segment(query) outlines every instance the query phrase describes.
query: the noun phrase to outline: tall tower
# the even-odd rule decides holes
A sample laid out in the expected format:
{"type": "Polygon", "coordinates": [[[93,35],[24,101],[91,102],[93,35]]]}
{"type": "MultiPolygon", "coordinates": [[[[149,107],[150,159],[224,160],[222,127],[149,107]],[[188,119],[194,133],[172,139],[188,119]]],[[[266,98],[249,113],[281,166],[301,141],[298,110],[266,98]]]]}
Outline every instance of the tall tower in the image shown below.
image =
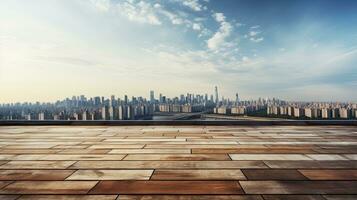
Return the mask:
{"type": "Polygon", "coordinates": [[[239,101],[239,97],[237,92],[236,94],[236,105],[238,105],[239,101]]]}
{"type": "Polygon", "coordinates": [[[150,92],[150,103],[154,103],[155,99],[154,96],[154,92],[152,89],[150,92]]]}
{"type": "Polygon", "coordinates": [[[218,92],[218,88],[219,87],[215,86],[215,102],[217,105],[219,101],[218,92]]]}

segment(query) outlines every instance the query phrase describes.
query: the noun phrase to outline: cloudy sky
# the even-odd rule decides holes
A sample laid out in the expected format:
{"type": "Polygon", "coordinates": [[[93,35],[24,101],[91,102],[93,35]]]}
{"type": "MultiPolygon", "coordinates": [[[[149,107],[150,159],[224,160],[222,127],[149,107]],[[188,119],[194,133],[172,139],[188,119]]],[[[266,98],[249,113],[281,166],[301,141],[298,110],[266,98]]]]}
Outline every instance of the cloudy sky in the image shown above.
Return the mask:
{"type": "Polygon", "coordinates": [[[322,0],[272,0],[268,1],[252,0],[103,0],[0,0],[0,103],[18,101],[51,101],[74,95],[84,94],[90,96],[115,94],[120,97],[124,94],[148,97],[151,89],[169,96],[176,96],[182,93],[212,93],[215,85],[219,86],[220,94],[232,98],[237,91],[243,99],[262,97],[277,97],[288,100],[357,101],[357,1],[351,0],[336,1],[322,0]]]}

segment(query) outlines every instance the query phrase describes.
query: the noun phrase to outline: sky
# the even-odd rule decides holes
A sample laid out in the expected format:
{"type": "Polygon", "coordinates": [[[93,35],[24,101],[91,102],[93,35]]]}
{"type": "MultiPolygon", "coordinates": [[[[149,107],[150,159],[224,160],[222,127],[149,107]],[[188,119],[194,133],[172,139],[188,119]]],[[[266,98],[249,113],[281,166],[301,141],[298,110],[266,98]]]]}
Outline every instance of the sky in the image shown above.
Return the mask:
{"type": "Polygon", "coordinates": [[[357,0],[265,0],[122,0],[0,0],[0,103],[32,101],[53,101],[83,94],[87,96],[108,96],[113,94],[121,98],[124,94],[148,97],[150,90],[172,97],[188,93],[212,94],[217,84],[220,96],[233,98],[238,91],[240,99],[252,99],[260,97],[275,97],[286,100],[305,101],[357,101],[357,0]]]}

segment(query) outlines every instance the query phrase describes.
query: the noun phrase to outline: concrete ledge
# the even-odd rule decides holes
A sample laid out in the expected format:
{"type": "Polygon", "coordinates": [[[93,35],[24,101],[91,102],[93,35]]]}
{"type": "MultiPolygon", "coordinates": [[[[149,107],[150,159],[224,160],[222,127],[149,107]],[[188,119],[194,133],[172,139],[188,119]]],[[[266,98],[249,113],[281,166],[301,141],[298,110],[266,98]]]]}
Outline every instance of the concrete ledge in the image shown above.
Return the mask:
{"type": "Polygon", "coordinates": [[[279,125],[294,126],[325,125],[348,126],[357,126],[357,120],[289,120],[283,121],[275,120],[260,121],[246,120],[237,121],[231,120],[215,120],[210,121],[202,120],[197,120],[193,121],[189,120],[180,120],[176,121],[164,120],[128,120],[108,121],[104,120],[90,121],[52,121],[36,121],[15,120],[11,121],[0,121],[0,126],[35,126],[62,125],[87,126],[99,126],[103,125],[110,126],[121,126],[160,125],[205,125],[224,126],[237,125],[260,126],[268,126],[279,125]]]}

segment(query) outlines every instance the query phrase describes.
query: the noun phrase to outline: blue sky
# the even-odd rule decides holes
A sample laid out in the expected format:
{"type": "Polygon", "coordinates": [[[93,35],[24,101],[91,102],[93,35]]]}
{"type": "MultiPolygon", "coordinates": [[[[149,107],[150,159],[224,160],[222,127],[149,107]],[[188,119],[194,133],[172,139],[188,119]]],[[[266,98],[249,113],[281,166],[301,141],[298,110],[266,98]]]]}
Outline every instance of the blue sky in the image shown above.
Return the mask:
{"type": "Polygon", "coordinates": [[[127,0],[1,0],[0,8],[0,102],[21,101],[50,101],[69,96],[83,94],[90,96],[99,95],[123,94],[148,96],[148,91],[152,89],[170,96],[188,92],[195,93],[213,93],[213,86],[218,85],[221,95],[232,98],[237,91],[245,99],[261,97],[277,97],[288,100],[357,101],[357,2],[352,0],[336,1],[303,1],[217,0],[153,0],[149,1],[127,0]]]}

